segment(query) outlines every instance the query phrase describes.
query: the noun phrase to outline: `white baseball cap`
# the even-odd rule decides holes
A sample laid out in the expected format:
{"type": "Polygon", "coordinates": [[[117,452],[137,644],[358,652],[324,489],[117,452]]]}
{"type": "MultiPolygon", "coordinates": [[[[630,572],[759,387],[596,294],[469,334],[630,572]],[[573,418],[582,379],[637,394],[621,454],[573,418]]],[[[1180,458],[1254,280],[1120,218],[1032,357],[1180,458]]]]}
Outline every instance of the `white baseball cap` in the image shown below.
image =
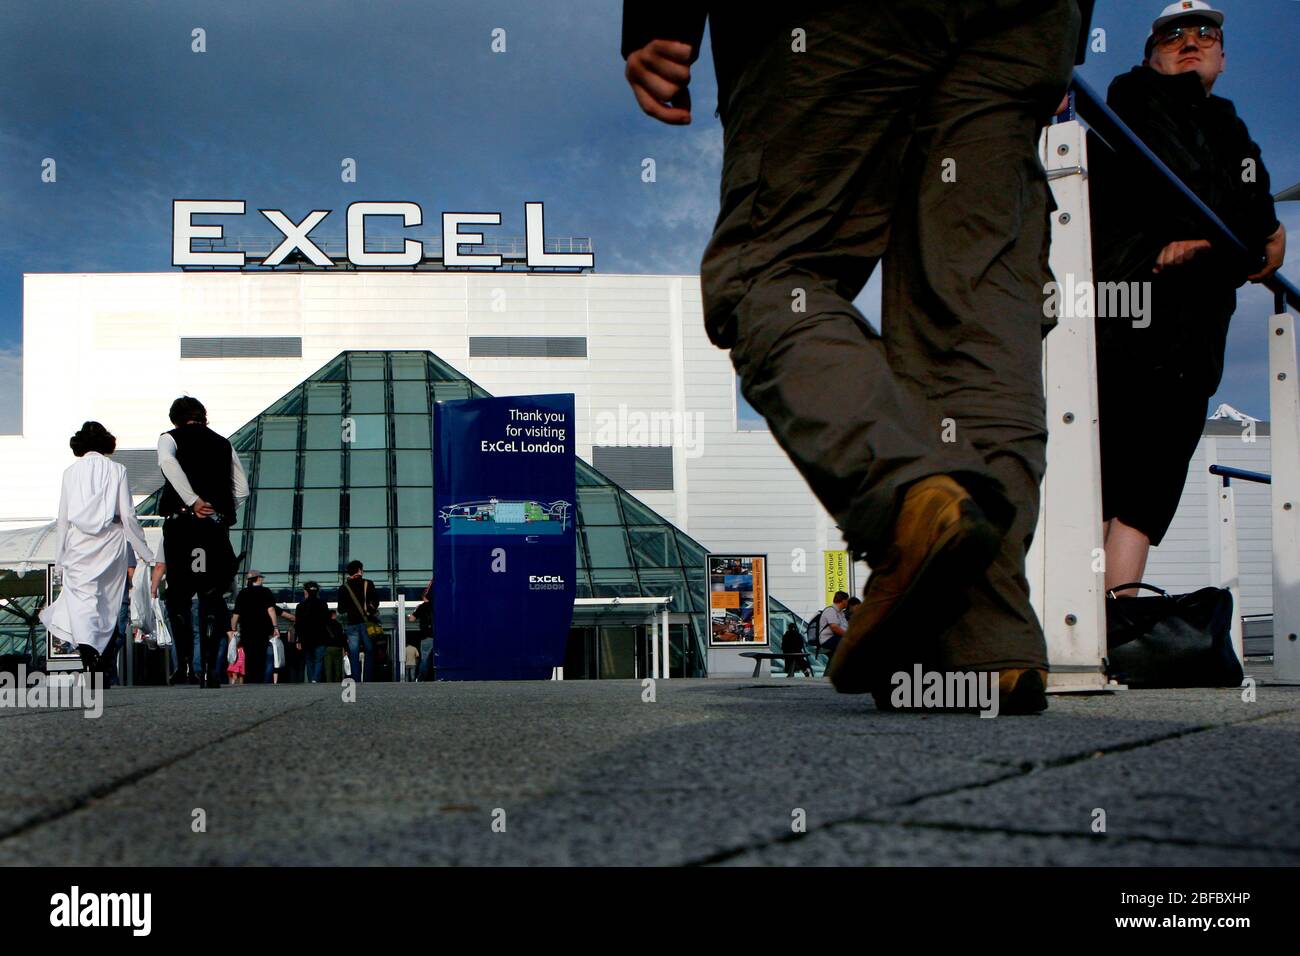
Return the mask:
{"type": "Polygon", "coordinates": [[[1166,25],[1171,22],[1185,17],[1194,16],[1202,17],[1213,22],[1218,26],[1222,27],[1225,18],[1223,13],[1214,9],[1207,3],[1202,0],[1179,0],[1165,7],[1161,13],[1152,24],[1152,34],[1158,32],[1166,25]]]}

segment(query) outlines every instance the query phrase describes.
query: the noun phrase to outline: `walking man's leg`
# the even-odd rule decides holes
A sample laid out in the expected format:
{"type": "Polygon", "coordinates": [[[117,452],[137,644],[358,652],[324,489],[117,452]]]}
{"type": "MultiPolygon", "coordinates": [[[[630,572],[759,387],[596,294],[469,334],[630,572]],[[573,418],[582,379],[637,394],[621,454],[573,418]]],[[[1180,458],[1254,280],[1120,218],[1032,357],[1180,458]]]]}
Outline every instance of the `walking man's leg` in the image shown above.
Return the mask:
{"type": "Polygon", "coordinates": [[[1044,315],[1044,286],[1053,280],[1048,263],[1051,198],[1038,156],[1039,134],[1069,81],[1078,22],[1073,0],[1053,0],[1026,15],[1024,3],[1002,0],[988,12],[962,22],[963,48],[919,113],[916,133],[904,165],[904,181],[885,264],[882,329],[895,373],[913,382],[930,404],[928,427],[964,438],[977,450],[1014,510],[995,561],[960,596],[967,610],[943,633],[934,663],[943,670],[1044,670],[1047,664],[1043,631],[1030,605],[1024,560],[1037,523],[1040,484],[1045,470],[1046,429],[1041,341],[1056,321],[1044,315]]]}

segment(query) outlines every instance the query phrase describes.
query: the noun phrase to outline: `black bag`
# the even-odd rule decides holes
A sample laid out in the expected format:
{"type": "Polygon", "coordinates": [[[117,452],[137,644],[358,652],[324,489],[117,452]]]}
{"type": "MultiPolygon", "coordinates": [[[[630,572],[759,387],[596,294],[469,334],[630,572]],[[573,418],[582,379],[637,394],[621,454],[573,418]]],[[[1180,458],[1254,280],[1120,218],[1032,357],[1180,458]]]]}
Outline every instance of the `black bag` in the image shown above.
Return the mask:
{"type": "Polygon", "coordinates": [[[1230,631],[1233,612],[1232,592],[1221,588],[1207,587],[1187,594],[1171,595],[1156,587],[1138,582],[1113,587],[1106,595],[1107,637],[1107,675],[1134,688],[1239,687],[1245,674],[1231,643],[1230,631]],[[1113,592],[1137,587],[1157,592],[1157,596],[1114,596],[1113,592]]]}

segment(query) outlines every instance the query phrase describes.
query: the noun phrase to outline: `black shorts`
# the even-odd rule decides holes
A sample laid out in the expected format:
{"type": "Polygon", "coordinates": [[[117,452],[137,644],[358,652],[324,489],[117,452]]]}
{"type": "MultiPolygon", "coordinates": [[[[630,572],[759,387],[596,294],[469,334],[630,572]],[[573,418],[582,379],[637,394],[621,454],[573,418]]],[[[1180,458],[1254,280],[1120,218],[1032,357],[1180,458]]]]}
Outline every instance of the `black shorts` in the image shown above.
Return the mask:
{"type": "Polygon", "coordinates": [[[1206,394],[1203,385],[1171,372],[1099,376],[1099,428],[1100,434],[1103,520],[1117,518],[1147,535],[1153,546],[1159,545],[1173,520],[1188,476],[1188,466],[1205,428],[1210,396],[1206,394]]]}

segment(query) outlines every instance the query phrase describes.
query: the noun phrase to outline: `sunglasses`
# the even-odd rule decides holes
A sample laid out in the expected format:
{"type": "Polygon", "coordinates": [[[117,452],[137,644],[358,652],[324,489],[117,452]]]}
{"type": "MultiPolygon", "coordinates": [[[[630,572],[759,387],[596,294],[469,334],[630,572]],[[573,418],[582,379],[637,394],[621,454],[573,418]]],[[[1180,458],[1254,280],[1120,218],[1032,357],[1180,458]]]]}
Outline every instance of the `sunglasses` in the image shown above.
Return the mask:
{"type": "Polygon", "coordinates": [[[1162,48],[1169,49],[1183,44],[1185,39],[1190,36],[1194,39],[1199,47],[1207,48],[1222,40],[1223,35],[1221,30],[1211,25],[1203,24],[1195,27],[1185,26],[1173,27],[1159,34],[1156,39],[1156,43],[1162,48]]]}

